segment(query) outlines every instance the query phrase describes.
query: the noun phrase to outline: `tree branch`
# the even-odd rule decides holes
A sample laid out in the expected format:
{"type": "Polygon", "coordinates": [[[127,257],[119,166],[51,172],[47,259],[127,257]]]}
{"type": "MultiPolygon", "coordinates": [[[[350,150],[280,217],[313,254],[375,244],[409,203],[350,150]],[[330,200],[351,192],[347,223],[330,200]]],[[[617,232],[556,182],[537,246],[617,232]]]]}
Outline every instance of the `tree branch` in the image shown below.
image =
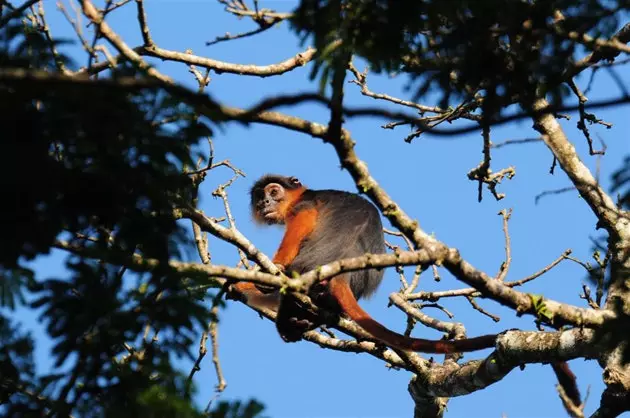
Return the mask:
{"type": "MultiPolygon", "coordinates": [[[[213,70],[218,74],[227,73],[241,75],[265,77],[280,75],[290,71],[298,67],[303,66],[312,60],[316,52],[314,48],[309,48],[286,60],[274,64],[266,65],[240,64],[230,63],[209,58],[199,56],[184,52],[180,52],[163,49],[156,46],[138,46],[132,49],[138,56],[147,56],[162,59],[160,60],[179,62],[188,65],[196,65],[213,70]]],[[[109,63],[105,62],[100,62],[88,68],[83,68],[76,73],[93,75],[107,69],[109,63]]],[[[113,64],[118,64],[129,59],[124,53],[112,58],[113,64]]]]}
{"type": "Polygon", "coordinates": [[[541,134],[543,140],[577,189],[580,194],[588,204],[599,221],[599,225],[605,228],[610,234],[617,235],[617,223],[620,219],[620,211],[612,200],[599,185],[597,181],[586,166],[580,159],[573,145],[567,138],[561,126],[552,113],[542,111],[549,106],[545,99],[538,99],[531,104],[530,108],[534,114],[535,127],[541,134]]]}

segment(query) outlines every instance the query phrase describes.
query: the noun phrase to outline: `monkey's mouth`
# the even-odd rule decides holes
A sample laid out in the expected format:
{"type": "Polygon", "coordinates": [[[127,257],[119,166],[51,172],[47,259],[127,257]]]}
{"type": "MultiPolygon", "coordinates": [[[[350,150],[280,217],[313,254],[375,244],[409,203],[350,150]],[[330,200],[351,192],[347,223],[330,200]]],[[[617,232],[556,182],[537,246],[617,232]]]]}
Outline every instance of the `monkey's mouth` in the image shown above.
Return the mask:
{"type": "Polygon", "coordinates": [[[262,210],[263,217],[267,220],[275,220],[277,217],[277,212],[274,210],[272,209],[262,210]]]}

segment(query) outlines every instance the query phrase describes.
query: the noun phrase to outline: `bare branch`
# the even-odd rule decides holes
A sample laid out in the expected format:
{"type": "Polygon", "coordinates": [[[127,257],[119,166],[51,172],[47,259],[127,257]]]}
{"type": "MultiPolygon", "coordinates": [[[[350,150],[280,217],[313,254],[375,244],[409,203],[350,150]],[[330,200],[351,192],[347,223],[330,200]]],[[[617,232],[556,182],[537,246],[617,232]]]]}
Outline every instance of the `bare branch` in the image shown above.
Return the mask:
{"type": "MultiPolygon", "coordinates": [[[[467,288],[465,289],[459,289],[443,291],[410,293],[406,295],[408,300],[421,300],[434,301],[443,298],[463,296],[468,296],[477,297],[482,296],[480,292],[473,288],[467,288]]],[[[507,287],[515,287],[520,286],[541,276],[550,270],[562,261],[569,258],[568,255],[571,254],[571,250],[568,250],[550,264],[539,271],[527,277],[517,281],[504,283],[507,287]]]]}
{"type": "Polygon", "coordinates": [[[496,144],[492,143],[490,147],[494,149],[498,149],[511,145],[517,145],[531,143],[537,143],[542,142],[542,138],[526,138],[522,139],[509,139],[502,142],[496,144]]]}
{"type": "Polygon", "coordinates": [[[589,155],[605,155],[605,145],[603,150],[595,151],[593,147],[593,141],[587,126],[587,123],[591,124],[594,123],[602,124],[608,128],[612,128],[612,124],[608,123],[596,118],[593,114],[586,112],[585,107],[584,109],[585,104],[588,100],[572,79],[568,84],[578,98],[579,107],[578,107],[580,118],[576,125],[583,133],[589,146],[589,155]]]}
{"type": "MultiPolygon", "coordinates": [[[[232,214],[231,208],[228,200],[227,189],[239,176],[241,174],[237,173],[226,183],[219,185],[212,195],[216,197],[220,197],[223,201],[224,209],[228,222],[230,230],[235,234],[237,233],[240,234],[236,227],[236,223],[232,214]]],[[[246,254],[240,249],[238,249],[239,256],[242,264],[245,268],[249,268],[246,254]]]]}
{"type": "Polygon", "coordinates": [[[273,274],[279,273],[278,268],[241,233],[236,229],[225,228],[210,218],[205,215],[201,211],[190,208],[183,208],[176,211],[174,215],[177,218],[186,218],[191,220],[198,225],[202,230],[206,231],[219,238],[236,246],[246,254],[248,259],[253,260],[267,271],[273,274]]]}
{"type": "Polygon", "coordinates": [[[463,118],[476,121],[481,121],[481,116],[473,114],[468,111],[466,106],[457,112],[451,109],[445,110],[438,107],[422,105],[414,102],[407,101],[388,95],[375,93],[369,90],[367,84],[367,67],[362,73],[350,62],[348,67],[355,77],[355,80],[349,81],[361,87],[361,92],[364,96],[386,101],[396,104],[415,109],[423,113],[434,113],[442,116],[447,115],[446,121],[450,121],[459,118],[463,118]]]}
{"type": "MultiPolygon", "coordinates": [[[[218,74],[225,73],[264,77],[280,75],[304,65],[312,60],[315,54],[316,50],[310,47],[305,51],[297,54],[293,57],[279,63],[263,66],[248,64],[234,64],[194,55],[184,52],[171,51],[154,46],[150,48],[143,46],[139,46],[130,50],[139,56],[146,56],[153,57],[168,61],[180,62],[187,65],[195,65],[213,70],[218,74]]],[[[77,74],[87,73],[91,75],[107,69],[105,65],[102,63],[93,65],[91,68],[84,68],[78,71],[77,74]]],[[[123,54],[113,58],[116,64],[128,59],[127,54],[123,54]]]]}
{"type": "Polygon", "coordinates": [[[291,13],[281,13],[266,9],[262,9],[258,11],[253,11],[244,9],[240,9],[232,7],[226,7],[226,11],[234,14],[239,16],[260,17],[265,17],[275,19],[279,19],[284,20],[289,19],[294,15],[291,13]]]}
{"type": "Polygon", "coordinates": [[[28,0],[20,6],[12,10],[4,16],[0,18],[0,28],[2,27],[11,20],[18,17],[23,14],[23,13],[37,2],[40,0],[28,0]]]}
{"type": "MultiPolygon", "coordinates": [[[[580,194],[589,205],[603,227],[611,234],[616,235],[618,227],[617,223],[620,219],[620,213],[614,202],[599,185],[589,170],[581,161],[574,147],[568,140],[564,132],[554,116],[550,113],[543,113],[535,116],[535,128],[541,133],[542,138],[553,154],[580,194]]],[[[539,99],[530,105],[533,112],[539,112],[548,106],[547,100],[539,99]]]]}
{"type": "Polygon", "coordinates": [[[129,60],[135,64],[139,69],[145,72],[150,76],[155,78],[166,84],[173,84],[173,80],[169,77],[164,75],[156,70],[148,64],[114,32],[108,24],[104,20],[102,15],[94,6],[90,0],[80,0],[83,7],[83,12],[97,27],[101,33],[115,48],[129,60]]]}
{"type": "MultiPolygon", "coordinates": [[[[570,187],[565,187],[553,190],[547,190],[540,193],[535,196],[535,204],[538,204],[540,200],[544,197],[551,195],[557,195],[576,190],[576,188],[572,186],[568,186],[570,187]]],[[[554,164],[558,160],[554,158],[554,164]]]]}
{"type": "Polygon", "coordinates": [[[389,297],[390,301],[408,315],[426,326],[441,331],[446,332],[451,337],[459,336],[460,337],[465,337],[466,333],[463,324],[451,322],[441,321],[425,314],[419,310],[414,308],[410,303],[406,301],[404,297],[398,293],[392,293],[389,297]]]}
{"type": "Polygon", "coordinates": [[[143,0],[136,0],[137,8],[137,14],[144,43],[144,46],[149,48],[153,46],[154,44],[153,40],[152,40],[147,22],[145,9],[144,8],[144,4],[143,0]]]}
{"type": "Polygon", "coordinates": [[[577,357],[593,358],[597,357],[597,346],[593,331],[578,328],[560,332],[538,332],[508,331],[498,337],[496,350],[483,360],[474,360],[461,365],[451,362],[442,366],[432,363],[430,375],[424,380],[416,382],[435,396],[460,396],[481,390],[503,379],[511,370],[523,364],[570,360],[577,357]]]}
{"type": "MultiPolygon", "coordinates": [[[[597,45],[596,43],[594,51],[567,69],[563,75],[563,80],[568,80],[576,76],[577,74],[604,59],[612,60],[621,52],[605,48],[608,46],[605,41],[597,45]]],[[[625,24],[611,39],[615,41],[615,45],[623,45],[630,42],[630,23],[625,24]]]]}
{"type": "Polygon", "coordinates": [[[472,296],[466,296],[466,298],[472,307],[484,315],[489,317],[490,318],[495,322],[500,322],[500,317],[489,312],[481,307],[472,296]]]}
{"type": "Polygon", "coordinates": [[[504,281],[507,275],[512,260],[511,253],[511,242],[509,233],[508,228],[508,222],[512,213],[512,209],[506,210],[504,209],[498,213],[503,217],[503,228],[505,239],[505,261],[502,263],[496,278],[497,280],[504,281]]]}

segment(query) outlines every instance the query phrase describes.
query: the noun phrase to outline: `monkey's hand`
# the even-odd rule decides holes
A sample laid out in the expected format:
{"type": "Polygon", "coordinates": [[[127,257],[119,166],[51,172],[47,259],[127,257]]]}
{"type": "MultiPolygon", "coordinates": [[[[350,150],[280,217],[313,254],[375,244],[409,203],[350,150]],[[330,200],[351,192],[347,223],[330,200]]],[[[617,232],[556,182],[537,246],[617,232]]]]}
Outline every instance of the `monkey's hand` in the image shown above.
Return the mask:
{"type": "Polygon", "coordinates": [[[283,264],[279,263],[274,263],[276,267],[280,270],[280,272],[284,274],[286,270],[286,268],[283,264]]]}
{"type": "Polygon", "coordinates": [[[242,302],[247,302],[247,291],[251,284],[244,282],[239,282],[230,285],[226,290],[225,295],[225,300],[234,300],[242,302]]]}
{"type": "MultiPolygon", "coordinates": [[[[271,293],[277,290],[276,288],[271,286],[260,284],[255,284],[256,289],[258,289],[261,293],[266,294],[271,293]]],[[[277,268],[284,274],[286,269],[284,265],[279,263],[274,263],[277,268]]]]}
{"type": "Polygon", "coordinates": [[[266,294],[272,293],[273,292],[277,290],[278,289],[272,286],[260,284],[255,284],[256,289],[258,289],[261,293],[266,294]]]}

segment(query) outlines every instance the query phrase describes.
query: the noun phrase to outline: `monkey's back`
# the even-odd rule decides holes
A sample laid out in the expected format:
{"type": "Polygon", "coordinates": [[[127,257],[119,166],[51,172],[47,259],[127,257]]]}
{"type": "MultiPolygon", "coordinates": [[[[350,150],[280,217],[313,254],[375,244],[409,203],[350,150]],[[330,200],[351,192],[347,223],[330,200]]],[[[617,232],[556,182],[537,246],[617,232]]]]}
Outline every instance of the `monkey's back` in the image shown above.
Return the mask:
{"type": "MultiPolygon", "coordinates": [[[[366,253],[379,254],[386,252],[382,225],[379,213],[375,206],[364,198],[354,193],[335,190],[308,190],[303,193],[300,203],[293,210],[298,211],[310,208],[316,208],[318,213],[316,226],[314,230],[302,243],[298,254],[287,270],[303,273],[317,267],[340,259],[361,256],[366,253]]],[[[348,273],[351,289],[357,299],[370,296],[376,289],[382,279],[384,274],[383,270],[370,269],[348,273]]]]}

